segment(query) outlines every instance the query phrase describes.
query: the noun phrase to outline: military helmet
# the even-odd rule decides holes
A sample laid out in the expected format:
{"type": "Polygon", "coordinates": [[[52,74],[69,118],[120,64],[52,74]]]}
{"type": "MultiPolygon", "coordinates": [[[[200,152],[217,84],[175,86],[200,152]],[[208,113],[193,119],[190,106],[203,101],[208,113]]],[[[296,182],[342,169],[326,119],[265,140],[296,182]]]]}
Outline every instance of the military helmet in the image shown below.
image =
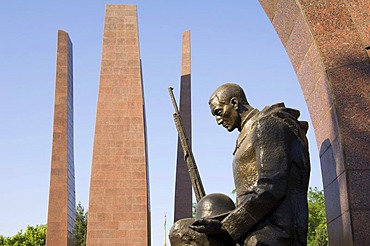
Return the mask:
{"type": "Polygon", "coordinates": [[[235,209],[235,205],[231,198],[230,198],[224,194],[218,193],[214,193],[204,196],[198,203],[196,209],[196,219],[205,218],[219,219],[223,219],[229,212],[235,209]]]}

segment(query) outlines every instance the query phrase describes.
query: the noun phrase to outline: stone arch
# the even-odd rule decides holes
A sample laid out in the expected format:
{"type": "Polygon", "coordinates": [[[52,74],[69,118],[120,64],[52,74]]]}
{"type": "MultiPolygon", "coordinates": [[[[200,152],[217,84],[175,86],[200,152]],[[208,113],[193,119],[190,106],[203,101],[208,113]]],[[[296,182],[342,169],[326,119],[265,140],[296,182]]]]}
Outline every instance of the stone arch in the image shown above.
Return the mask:
{"type": "Polygon", "coordinates": [[[320,153],[320,158],[326,202],[326,212],[330,245],[362,245],[366,242],[370,242],[370,181],[370,59],[370,0],[259,0],[260,3],[279,36],[295,70],[310,113],[320,153]]]}

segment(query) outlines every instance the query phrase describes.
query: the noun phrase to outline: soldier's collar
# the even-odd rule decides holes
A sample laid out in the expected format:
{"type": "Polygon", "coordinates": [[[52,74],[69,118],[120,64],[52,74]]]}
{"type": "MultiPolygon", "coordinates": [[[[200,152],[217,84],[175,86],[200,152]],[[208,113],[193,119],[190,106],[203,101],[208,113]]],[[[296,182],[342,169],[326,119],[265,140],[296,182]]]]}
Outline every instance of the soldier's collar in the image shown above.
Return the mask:
{"type": "Polygon", "coordinates": [[[236,152],[247,136],[247,131],[248,130],[244,129],[245,124],[254,116],[260,111],[257,109],[252,109],[244,118],[241,123],[242,129],[237,139],[236,140],[236,145],[234,151],[233,150],[233,154],[234,156],[236,152]]]}
{"type": "Polygon", "coordinates": [[[259,110],[254,108],[244,117],[244,120],[243,118],[241,124],[241,128],[242,130],[244,126],[248,120],[252,118],[255,114],[259,112],[259,110]]]}

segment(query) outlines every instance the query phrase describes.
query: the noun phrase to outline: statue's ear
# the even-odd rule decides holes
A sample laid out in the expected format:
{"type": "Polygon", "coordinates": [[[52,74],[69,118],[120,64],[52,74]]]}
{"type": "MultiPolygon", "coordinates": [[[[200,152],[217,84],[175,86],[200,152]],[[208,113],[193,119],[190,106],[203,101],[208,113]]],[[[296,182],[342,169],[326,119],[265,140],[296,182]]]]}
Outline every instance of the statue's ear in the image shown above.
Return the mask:
{"type": "Polygon", "coordinates": [[[232,97],[230,101],[231,105],[237,110],[239,105],[238,99],[236,97],[232,97]]]}

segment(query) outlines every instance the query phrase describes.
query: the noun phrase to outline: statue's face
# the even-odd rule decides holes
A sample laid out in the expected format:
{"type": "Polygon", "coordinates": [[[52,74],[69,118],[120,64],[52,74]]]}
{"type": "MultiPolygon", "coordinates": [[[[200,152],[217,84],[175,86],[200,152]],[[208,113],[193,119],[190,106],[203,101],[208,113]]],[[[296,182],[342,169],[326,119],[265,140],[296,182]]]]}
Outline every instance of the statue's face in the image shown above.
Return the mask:
{"type": "Polygon", "coordinates": [[[216,118],[216,121],[218,125],[222,125],[224,127],[230,132],[239,127],[240,123],[240,117],[237,110],[237,105],[234,104],[236,103],[232,103],[232,100],[226,104],[218,101],[217,97],[213,97],[213,98],[210,102],[210,106],[212,115],[216,118]]]}

